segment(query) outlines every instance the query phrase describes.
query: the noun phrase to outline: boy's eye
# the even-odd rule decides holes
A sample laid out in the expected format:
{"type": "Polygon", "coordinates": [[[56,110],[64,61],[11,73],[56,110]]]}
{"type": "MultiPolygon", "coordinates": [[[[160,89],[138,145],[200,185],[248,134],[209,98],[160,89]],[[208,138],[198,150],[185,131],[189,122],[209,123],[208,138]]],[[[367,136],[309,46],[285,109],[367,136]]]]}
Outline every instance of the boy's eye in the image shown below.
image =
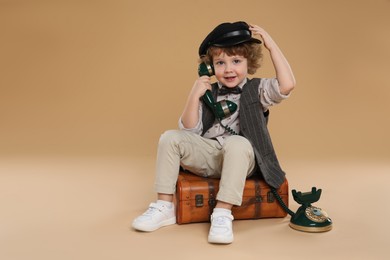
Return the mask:
{"type": "Polygon", "coordinates": [[[232,62],[236,64],[237,64],[241,62],[241,60],[237,59],[236,59],[232,62]]]}
{"type": "Polygon", "coordinates": [[[218,61],[217,60],[216,65],[221,65],[225,63],[222,61],[218,61]]]}

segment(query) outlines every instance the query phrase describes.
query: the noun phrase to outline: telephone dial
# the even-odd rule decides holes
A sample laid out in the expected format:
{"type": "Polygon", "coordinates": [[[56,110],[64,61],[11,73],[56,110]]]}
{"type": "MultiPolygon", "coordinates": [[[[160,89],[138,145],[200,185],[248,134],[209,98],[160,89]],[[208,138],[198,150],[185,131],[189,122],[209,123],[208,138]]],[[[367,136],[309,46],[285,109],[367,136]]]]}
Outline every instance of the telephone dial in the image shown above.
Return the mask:
{"type": "MultiPolygon", "coordinates": [[[[307,232],[324,232],[332,229],[332,221],[325,212],[320,208],[311,205],[312,203],[317,202],[321,195],[322,190],[315,187],[313,187],[311,191],[303,193],[299,191],[292,190],[293,197],[296,202],[301,205],[295,213],[288,208],[288,207],[283,201],[275,188],[271,188],[273,195],[283,208],[291,217],[289,226],[296,230],[307,232]]],[[[232,134],[237,134],[231,129],[221,123],[221,120],[233,114],[237,110],[237,106],[235,103],[228,100],[223,100],[216,103],[210,90],[207,90],[202,98],[203,102],[211,109],[219,122],[226,130],[232,134]]],[[[215,72],[212,65],[204,62],[199,64],[198,71],[199,76],[213,76],[215,72]]]]}

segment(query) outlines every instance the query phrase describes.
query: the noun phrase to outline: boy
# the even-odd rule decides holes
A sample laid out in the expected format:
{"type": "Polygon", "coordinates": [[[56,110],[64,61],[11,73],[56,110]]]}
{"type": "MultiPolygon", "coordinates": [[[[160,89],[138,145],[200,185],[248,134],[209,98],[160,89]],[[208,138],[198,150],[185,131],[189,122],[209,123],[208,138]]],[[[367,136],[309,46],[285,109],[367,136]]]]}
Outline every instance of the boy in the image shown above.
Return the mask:
{"type": "Polygon", "coordinates": [[[179,121],[179,130],[166,131],[160,138],[158,149],[155,188],[157,192],[157,201],[150,204],[149,209],[133,221],[133,228],[142,231],[153,231],[161,227],[176,223],[175,212],[172,201],[180,166],[193,173],[201,176],[221,179],[216,205],[211,216],[211,225],[208,237],[210,243],[228,244],[233,242],[232,220],[231,209],[233,205],[241,205],[244,186],[246,178],[257,172],[261,173],[265,181],[271,186],[277,188],[283,183],[285,174],[279,166],[266,125],[269,107],[280,102],[287,97],[295,86],[295,79],[288,62],[277,45],[266,31],[256,25],[249,25],[245,22],[221,23],[204,39],[199,49],[200,60],[213,64],[217,83],[211,84],[209,76],[201,76],[196,80],[189,95],[183,112],[179,121]],[[219,122],[201,99],[207,90],[211,90],[216,101],[229,100],[237,104],[238,110],[219,122]],[[252,33],[261,36],[265,47],[269,50],[276,74],[276,78],[247,79],[248,74],[254,74],[260,66],[261,55],[261,40],[252,37],[252,33]],[[232,135],[230,131],[226,131],[227,126],[239,135],[232,135]]]}

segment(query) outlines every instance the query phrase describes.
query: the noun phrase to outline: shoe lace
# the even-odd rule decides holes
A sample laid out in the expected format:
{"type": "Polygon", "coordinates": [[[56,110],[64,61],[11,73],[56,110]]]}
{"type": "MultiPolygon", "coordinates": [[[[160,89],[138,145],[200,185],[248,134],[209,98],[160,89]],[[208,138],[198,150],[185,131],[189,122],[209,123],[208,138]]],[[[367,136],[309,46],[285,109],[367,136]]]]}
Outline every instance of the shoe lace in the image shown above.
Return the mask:
{"type": "Polygon", "coordinates": [[[155,203],[151,203],[149,207],[144,214],[145,215],[154,215],[157,211],[161,211],[161,207],[155,203]]]}
{"type": "Polygon", "coordinates": [[[221,216],[219,217],[218,217],[214,220],[215,224],[220,225],[225,225],[226,221],[226,218],[221,216]]]}
{"type": "Polygon", "coordinates": [[[228,216],[218,216],[214,218],[213,219],[213,224],[215,224],[219,226],[223,226],[227,224],[231,218],[228,216]]]}

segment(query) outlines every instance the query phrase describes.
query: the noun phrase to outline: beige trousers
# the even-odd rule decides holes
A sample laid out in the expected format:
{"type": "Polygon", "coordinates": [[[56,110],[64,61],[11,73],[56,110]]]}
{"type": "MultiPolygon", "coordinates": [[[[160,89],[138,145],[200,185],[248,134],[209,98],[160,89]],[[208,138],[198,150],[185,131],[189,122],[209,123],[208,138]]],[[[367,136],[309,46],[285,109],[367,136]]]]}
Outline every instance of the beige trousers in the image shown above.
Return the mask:
{"type": "Polygon", "coordinates": [[[212,178],[220,178],[220,185],[217,200],[235,205],[241,205],[242,201],[242,196],[246,178],[250,176],[254,170],[255,166],[255,161],[254,152],[252,146],[248,140],[241,136],[231,136],[225,139],[224,145],[220,145],[218,141],[205,138],[191,132],[182,130],[170,130],[162,134],[159,141],[157,156],[156,170],[155,189],[157,193],[174,194],[180,166],[193,173],[200,176],[212,178]]]}

